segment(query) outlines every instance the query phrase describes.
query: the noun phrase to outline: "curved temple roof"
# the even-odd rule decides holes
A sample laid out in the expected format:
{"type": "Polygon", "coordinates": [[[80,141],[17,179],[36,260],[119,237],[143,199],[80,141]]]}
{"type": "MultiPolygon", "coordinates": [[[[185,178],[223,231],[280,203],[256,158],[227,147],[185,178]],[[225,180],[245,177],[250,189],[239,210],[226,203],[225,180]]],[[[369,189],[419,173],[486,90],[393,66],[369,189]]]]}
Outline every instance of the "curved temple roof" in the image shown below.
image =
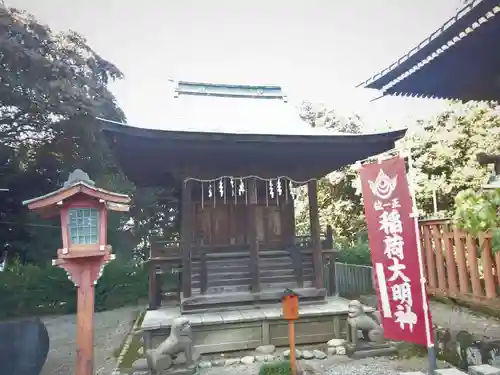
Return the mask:
{"type": "Polygon", "coordinates": [[[385,69],[357,86],[381,90],[383,95],[394,95],[463,100],[500,100],[500,53],[498,46],[498,35],[500,35],[500,0],[475,0],[466,5],[454,16],[412,50],[385,69]]]}
{"type": "Polygon", "coordinates": [[[354,135],[336,132],[322,128],[312,128],[299,117],[294,108],[285,102],[286,97],[278,86],[254,86],[195,84],[201,86],[201,91],[190,86],[187,91],[180,83],[175,92],[179,97],[173,110],[169,114],[168,129],[146,129],[101,119],[103,132],[125,174],[138,186],[161,186],[184,177],[194,177],[206,179],[216,178],[223,175],[240,176],[257,175],[264,178],[274,178],[278,176],[287,176],[298,181],[321,177],[341,167],[384,152],[393,149],[396,141],[404,137],[406,130],[375,134],[354,135]]]}

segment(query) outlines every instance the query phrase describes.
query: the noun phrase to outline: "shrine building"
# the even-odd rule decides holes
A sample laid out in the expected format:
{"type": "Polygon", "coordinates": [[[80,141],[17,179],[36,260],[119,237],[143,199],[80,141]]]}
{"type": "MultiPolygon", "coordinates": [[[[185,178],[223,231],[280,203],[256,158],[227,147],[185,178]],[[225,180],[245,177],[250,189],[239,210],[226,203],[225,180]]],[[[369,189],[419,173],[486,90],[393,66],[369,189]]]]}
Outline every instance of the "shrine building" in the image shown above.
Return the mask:
{"type": "MultiPolygon", "coordinates": [[[[122,171],[137,187],[170,187],[179,192],[180,241],[169,241],[157,237],[151,239],[150,267],[150,308],[144,321],[145,330],[158,330],[167,323],[158,323],[166,313],[159,278],[170,267],[180,267],[182,274],[180,289],[180,309],[174,314],[188,314],[195,322],[197,314],[218,311],[231,311],[236,308],[249,312],[256,307],[278,306],[284,289],[291,288],[300,296],[300,303],[312,306],[335,306],[323,311],[322,319],[331,326],[333,314],[347,314],[347,301],[340,299],[330,302],[325,287],[325,279],[335,283],[331,273],[324,275],[324,264],[335,255],[331,236],[323,236],[327,228],[321,228],[318,213],[317,180],[335,170],[395,148],[395,142],[403,138],[406,130],[374,134],[345,134],[322,128],[313,128],[301,119],[280,86],[231,85],[178,81],[175,88],[175,108],[169,108],[166,117],[170,119],[156,129],[141,128],[105,120],[101,121],[105,137],[122,171]],[[307,185],[309,200],[310,235],[297,236],[294,207],[297,189],[307,185]]],[[[233,349],[277,341],[267,334],[253,341],[239,330],[234,342],[223,344],[233,349]]],[[[202,340],[195,329],[195,344],[203,346],[202,353],[221,350],[220,338],[208,339],[205,332],[202,340]]],[[[309,326],[303,334],[303,342],[314,342],[327,336],[324,326],[316,325],[318,333],[309,333],[315,319],[302,321],[309,326]]]]}

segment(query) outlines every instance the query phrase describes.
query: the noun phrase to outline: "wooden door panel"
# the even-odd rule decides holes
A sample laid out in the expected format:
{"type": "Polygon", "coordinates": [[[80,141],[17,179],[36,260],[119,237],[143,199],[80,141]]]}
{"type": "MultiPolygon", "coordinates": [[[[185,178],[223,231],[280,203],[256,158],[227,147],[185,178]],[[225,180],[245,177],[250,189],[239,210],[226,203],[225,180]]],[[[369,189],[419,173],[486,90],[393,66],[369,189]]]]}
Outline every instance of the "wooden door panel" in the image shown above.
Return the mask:
{"type": "MultiPolygon", "coordinates": [[[[202,210],[201,205],[197,204],[195,208],[195,216],[196,216],[194,232],[197,240],[202,240],[205,245],[213,245],[246,244],[248,241],[248,206],[244,204],[238,204],[236,205],[228,203],[210,207],[205,206],[202,210]]],[[[293,214],[289,206],[285,205],[276,206],[272,205],[267,206],[259,204],[256,208],[256,222],[257,240],[265,247],[282,248],[293,234],[294,229],[290,222],[289,216],[293,214]]]]}
{"type": "Polygon", "coordinates": [[[221,205],[214,208],[212,218],[212,244],[216,245],[220,245],[229,244],[229,209],[228,205],[221,205]]]}

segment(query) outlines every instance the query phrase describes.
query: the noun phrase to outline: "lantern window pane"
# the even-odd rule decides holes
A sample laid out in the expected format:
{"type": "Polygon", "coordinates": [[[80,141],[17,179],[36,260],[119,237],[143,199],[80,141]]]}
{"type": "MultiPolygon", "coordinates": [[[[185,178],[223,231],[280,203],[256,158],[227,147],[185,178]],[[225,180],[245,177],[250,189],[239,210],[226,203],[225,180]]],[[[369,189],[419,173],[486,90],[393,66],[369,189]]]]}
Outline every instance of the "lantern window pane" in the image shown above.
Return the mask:
{"type": "Polygon", "coordinates": [[[85,245],[98,243],[98,210],[95,208],[71,208],[69,211],[69,230],[72,244],[77,244],[85,245]]]}

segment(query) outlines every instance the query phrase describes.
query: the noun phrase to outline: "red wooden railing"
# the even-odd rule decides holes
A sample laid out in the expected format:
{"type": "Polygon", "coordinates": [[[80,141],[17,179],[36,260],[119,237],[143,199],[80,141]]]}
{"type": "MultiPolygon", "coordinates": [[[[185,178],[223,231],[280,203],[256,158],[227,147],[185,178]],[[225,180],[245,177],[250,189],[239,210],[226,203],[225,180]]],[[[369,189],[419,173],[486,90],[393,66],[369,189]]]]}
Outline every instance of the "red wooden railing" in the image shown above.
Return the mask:
{"type": "Polygon", "coordinates": [[[473,303],[500,307],[500,302],[497,298],[500,284],[500,252],[493,255],[491,235],[485,232],[476,237],[464,232],[453,226],[448,219],[437,219],[435,220],[423,220],[419,222],[421,237],[422,252],[424,259],[424,269],[427,281],[428,293],[473,303]]]}

